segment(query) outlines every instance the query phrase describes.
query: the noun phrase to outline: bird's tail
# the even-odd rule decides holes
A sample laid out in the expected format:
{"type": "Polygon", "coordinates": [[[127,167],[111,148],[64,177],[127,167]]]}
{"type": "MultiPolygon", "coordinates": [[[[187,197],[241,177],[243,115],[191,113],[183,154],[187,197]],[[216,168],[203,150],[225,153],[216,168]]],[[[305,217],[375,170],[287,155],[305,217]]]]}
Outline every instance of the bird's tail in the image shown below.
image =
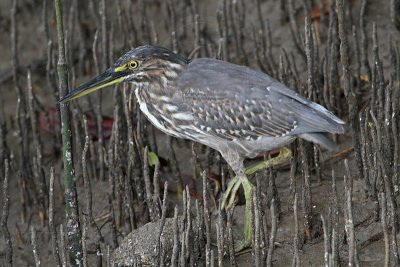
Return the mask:
{"type": "Polygon", "coordinates": [[[329,111],[320,105],[315,103],[309,103],[309,105],[301,105],[294,106],[298,114],[301,114],[300,119],[303,121],[298,123],[300,127],[297,130],[299,134],[310,132],[324,132],[342,134],[344,133],[344,122],[329,111]]]}
{"type": "Polygon", "coordinates": [[[300,134],[299,137],[303,139],[320,145],[326,149],[332,151],[337,151],[338,148],[336,144],[329,138],[327,133],[315,132],[310,132],[312,133],[308,133],[300,134]]]}

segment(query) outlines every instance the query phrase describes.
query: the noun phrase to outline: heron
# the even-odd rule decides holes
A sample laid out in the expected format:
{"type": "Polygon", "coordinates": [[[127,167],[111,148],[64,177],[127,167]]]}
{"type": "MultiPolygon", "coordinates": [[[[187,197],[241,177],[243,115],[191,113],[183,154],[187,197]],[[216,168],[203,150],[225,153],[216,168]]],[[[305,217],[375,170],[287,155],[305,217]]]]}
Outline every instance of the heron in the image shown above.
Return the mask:
{"type": "Polygon", "coordinates": [[[62,104],[108,86],[124,82],[133,84],[135,95],[141,111],[154,126],[163,132],[174,137],[188,139],[205,145],[218,151],[229,165],[235,174],[228,184],[221,202],[222,209],[234,206],[236,194],[240,187],[244,188],[245,202],[244,239],[237,242],[236,250],[240,250],[251,244],[251,198],[254,185],[249,181],[248,175],[260,168],[244,169],[244,158],[253,158],[261,153],[281,148],[278,156],[262,163],[264,168],[278,164],[291,156],[291,151],[285,147],[297,138],[312,142],[330,150],[335,149],[335,143],[329,139],[328,134],[344,134],[344,122],[322,106],[302,96],[267,74],[248,67],[210,58],[189,59],[160,46],[145,45],[132,49],[123,55],[109,68],[95,78],[73,90],[58,101],[62,104]]]}

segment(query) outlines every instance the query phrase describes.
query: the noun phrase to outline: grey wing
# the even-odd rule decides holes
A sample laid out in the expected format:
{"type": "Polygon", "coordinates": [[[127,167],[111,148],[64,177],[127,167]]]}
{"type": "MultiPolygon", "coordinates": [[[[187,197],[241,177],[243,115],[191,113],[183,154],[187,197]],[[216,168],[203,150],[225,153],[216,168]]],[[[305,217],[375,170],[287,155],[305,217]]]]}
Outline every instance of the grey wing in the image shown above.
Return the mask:
{"type": "Polygon", "coordinates": [[[302,134],[308,132],[330,132],[334,133],[343,131],[342,121],[321,106],[302,97],[264,73],[258,72],[246,67],[212,59],[198,59],[191,62],[185,71],[181,74],[176,82],[178,89],[174,96],[174,100],[180,103],[180,110],[193,114],[195,128],[200,131],[227,139],[253,140],[264,137],[273,137],[302,134]]]}
{"type": "Polygon", "coordinates": [[[235,101],[228,99],[221,99],[210,97],[205,97],[201,99],[192,99],[187,107],[192,113],[195,119],[195,125],[200,131],[227,139],[255,140],[265,136],[271,137],[284,136],[288,134],[297,127],[297,122],[292,114],[280,114],[274,113],[272,108],[267,101],[258,101],[254,100],[244,101],[235,101]]]}

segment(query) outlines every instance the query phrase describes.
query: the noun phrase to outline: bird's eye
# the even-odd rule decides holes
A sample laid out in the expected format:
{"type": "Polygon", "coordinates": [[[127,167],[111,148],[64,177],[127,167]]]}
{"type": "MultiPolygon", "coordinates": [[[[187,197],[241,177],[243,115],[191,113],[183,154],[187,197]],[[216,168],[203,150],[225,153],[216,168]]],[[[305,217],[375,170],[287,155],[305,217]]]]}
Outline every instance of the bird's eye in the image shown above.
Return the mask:
{"type": "Polygon", "coordinates": [[[129,62],[128,65],[129,69],[133,70],[137,68],[139,65],[138,61],[134,60],[133,60],[129,62]]]}

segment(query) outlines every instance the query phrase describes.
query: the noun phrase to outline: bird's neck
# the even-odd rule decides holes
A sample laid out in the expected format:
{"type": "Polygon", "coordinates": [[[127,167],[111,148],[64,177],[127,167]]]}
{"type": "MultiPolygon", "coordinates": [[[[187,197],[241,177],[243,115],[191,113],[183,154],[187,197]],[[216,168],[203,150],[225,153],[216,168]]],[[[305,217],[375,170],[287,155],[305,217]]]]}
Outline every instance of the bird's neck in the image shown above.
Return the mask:
{"type": "Polygon", "coordinates": [[[167,95],[171,92],[170,88],[175,82],[179,75],[186,67],[186,65],[182,64],[170,63],[163,67],[153,71],[148,72],[149,78],[147,83],[143,87],[146,91],[150,93],[154,93],[158,95],[167,95]]]}
{"type": "Polygon", "coordinates": [[[137,98],[138,102],[142,104],[146,102],[147,104],[156,103],[162,98],[169,98],[173,93],[171,89],[176,81],[180,73],[185,69],[186,65],[180,64],[171,63],[164,67],[149,71],[147,71],[147,79],[142,79],[141,83],[138,83],[135,91],[137,98]]]}
{"type": "Polygon", "coordinates": [[[171,130],[173,128],[170,117],[171,109],[177,108],[176,106],[169,104],[173,98],[173,91],[174,84],[178,76],[182,69],[174,70],[168,69],[170,70],[163,70],[163,73],[159,73],[157,79],[148,79],[152,82],[143,82],[138,85],[135,90],[135,94],[140,108],[141,110],[152,124],[165,133],[178,137],[177,133],[171,130]]]}

